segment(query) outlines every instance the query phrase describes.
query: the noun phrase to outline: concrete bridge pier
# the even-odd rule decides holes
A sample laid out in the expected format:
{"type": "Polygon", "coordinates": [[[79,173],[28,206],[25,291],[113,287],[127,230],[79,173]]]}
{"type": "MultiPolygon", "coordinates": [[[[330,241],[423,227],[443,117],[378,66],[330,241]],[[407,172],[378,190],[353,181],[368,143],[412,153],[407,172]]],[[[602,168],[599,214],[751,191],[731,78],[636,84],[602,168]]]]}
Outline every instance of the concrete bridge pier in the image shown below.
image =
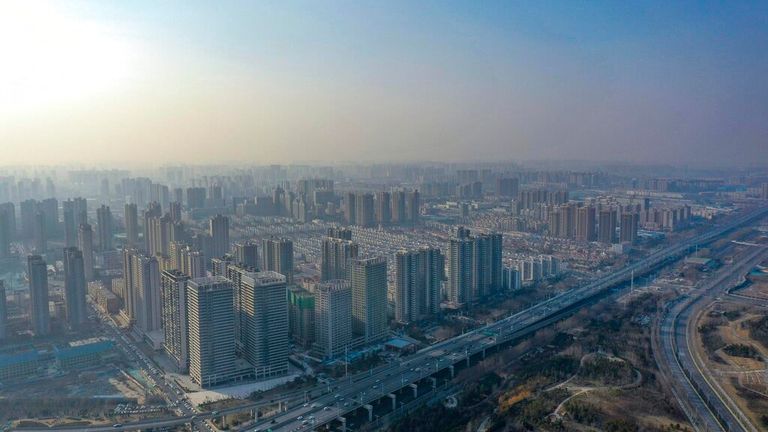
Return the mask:
{"type": "Polygon", "coordinates": [[[413,397],[416,398],[418,397],[418,388],[417,384],[413,383],[409,384],[409,386],[410,387],[411,387],[413,391],[413,397]]]}
{"type": "Polygon", "coordinates": [[[338,419],[341,423],[341,432],[345,432],[347,431],[346,424],[346,418],[344,417],[339,417],[338,419]]]}
{"type": "Polygon", "coordinates": [[[396,395],[393,393],[391,393],[387,396],[391,399],[392,405],[392,410],[395,411],[397,406],[396,403],[396,395]]]}
{"type": "Polygon", "coordinates": [[[482,353],[482,358],[485,359],[486,357],[486,350],[487,349],[483,348],[482,353]]]}
{"type": "Polygon", "coordinates": [[[437,386],[437,379],[434,377],[429,377],[430,380],[432,384],[432,388],[435,389],[437,386]]]}
{"type": "Polygon", "coordinates": [[[448,367],[450,372],[451,378],[454,378],[455,376],[455,370],[454,365],[451,365],[448,367]]]}
{"type": "Polygon", "coordinates": [[[371,422],[373,421],[373,406],[369,404],[365,404],[364,407],[368,412],[368,421],[371,422]]]}

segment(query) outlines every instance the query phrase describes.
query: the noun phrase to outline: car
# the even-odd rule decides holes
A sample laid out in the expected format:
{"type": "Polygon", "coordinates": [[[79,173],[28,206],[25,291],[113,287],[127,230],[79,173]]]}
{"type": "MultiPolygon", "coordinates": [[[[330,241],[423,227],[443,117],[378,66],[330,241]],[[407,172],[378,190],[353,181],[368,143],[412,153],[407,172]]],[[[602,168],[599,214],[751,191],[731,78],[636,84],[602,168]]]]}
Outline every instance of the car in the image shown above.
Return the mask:
{"type": "Polygon", "coordinates": [[[307,407],[310,405],[308,403],[304,403],[303,406],[303,407],[307,407]]]}
{"type": "Polygon", "coordinates": [[[218,411],[214,411],[211,413],[213,416],[217,416],[219,413],[218,411]]]}
{"type": "Polygon", "coordinates": [[[301,415],[297,417],[297,420],[302,420],[303,419],[303,415],[302,417],[301,415]]]}
{"type": "Polygon", "coordinates": [[[115,425],[114,423],[112,427],[114,428],[118,428],[124,426],[120,423],[116,423],[115,425]]]}
{"type": "Polygon", "coordinates": [[[329,411],[330,409],[330,407],[328,406],[326,406],[324,407],[323,408],[324,411],[329,411]]]}

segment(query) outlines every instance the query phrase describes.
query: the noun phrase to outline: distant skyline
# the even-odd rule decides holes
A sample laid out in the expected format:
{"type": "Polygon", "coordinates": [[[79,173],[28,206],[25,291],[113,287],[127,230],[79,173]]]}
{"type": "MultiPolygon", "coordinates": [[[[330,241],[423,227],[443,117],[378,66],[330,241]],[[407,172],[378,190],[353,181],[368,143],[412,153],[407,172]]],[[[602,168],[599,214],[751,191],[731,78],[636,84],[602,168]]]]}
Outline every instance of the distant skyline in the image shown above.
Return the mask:
{"type": "Polygon", "coordinates": [[[767,163],[768,155],[768,2],[636,2],[504,1],[280,2],[18,1],[0,1],[0,147],[3,165],[136,165],[237,163],[459,161],[572,159],[705,166],[767,163]]]}

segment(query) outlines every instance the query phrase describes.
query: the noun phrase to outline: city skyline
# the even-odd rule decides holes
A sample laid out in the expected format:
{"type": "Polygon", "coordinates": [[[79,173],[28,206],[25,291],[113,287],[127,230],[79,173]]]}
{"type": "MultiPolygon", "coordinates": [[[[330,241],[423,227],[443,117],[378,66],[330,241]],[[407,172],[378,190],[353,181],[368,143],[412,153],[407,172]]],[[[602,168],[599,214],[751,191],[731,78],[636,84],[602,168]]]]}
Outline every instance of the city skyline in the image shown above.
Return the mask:
{"type": "Polygon", "coordinates": [[[503,1],[226,1],[0,0],[0,311],[0,429],[33,432],[125,432],[141,430],[184,432],[416,432],[477,431],[751,432],[768,428],[768,84],[768,1],[503,1]]]}
{"type": "Polygon", "coordinates": [[[702,165],[752,164],[768,159],[765,142],[768,87],[762,83],[768,64],[761,54],[768,48],[768,31],[762,24],[768,12],[766,3],[572,3],[566,2],[508,3],[329,3],[323,6],[309,2],[282,4],[231,2],[220,7],[200,2],[182,9],[180,4],[150,5],[146,3],[11,1],[1,4],[0,46],[8,55],[0,79],[0,137],[8,151],[6,164],[57,164],[232,163],[247,159],[259,163],[366,161],[370,162],[564,159],[702,165]]]}

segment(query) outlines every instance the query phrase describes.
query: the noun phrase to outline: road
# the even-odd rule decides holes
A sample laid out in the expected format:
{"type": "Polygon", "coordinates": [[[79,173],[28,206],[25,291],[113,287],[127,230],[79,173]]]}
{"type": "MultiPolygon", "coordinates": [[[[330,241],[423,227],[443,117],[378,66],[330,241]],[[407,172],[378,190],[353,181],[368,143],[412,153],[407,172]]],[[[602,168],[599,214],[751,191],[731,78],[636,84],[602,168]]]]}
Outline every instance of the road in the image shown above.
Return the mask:
{"type": "MultiPolygon", "coordinates": [[[[210,430],[209,427],[195,417],[198,413],[189,402],[181,397],[184,393],[183,389],[171,380],[164,376],[161,370],[140,349],[125,332],[121,330],[110,315],[101,311],[93,304],[89,303],[106,329],[112,336],[117,346],[131,360],[136,361],[152,385],[162,394],[168,405],[175,408],[180,415],[176,418],[190,418],[193,431],[210,430]]],[[[109,430],[132,430],[132,426],[126,425],[112,426],[109,430]]]]}
{"type": "Polygon", "coordinates": [[[584,286],[572,289],[520,312],[483,327],[423,349],[408,357],[405,361],[383,366],[370,373],[359,374],[342,384],[335,394],[327,394],[313,400],[311,404],[298,405],[272,418],[256,424],[252,431],[263,431],[268,430],[284,432],[308,431],[337,420],[351,412],[389,395],[405,387],[422,381],[456,364],[497,345],[528,334],[536,328],[536,324],[608,289],[627,280],[633,275],[640,275],[680,255],[691,248],[714,240],[731,230],[755,219],[766,215],[768,208],[761,208],[733,218],[726,223],[717,225],[709,231],[673,246],[653,253],[641,260],[584,286]]]}
{"type": "Polygon", "coordinates": [[[716,431],[751,431],[755,430],[748,420],[730,400],[713,386],[713,382],[696,362],[690,345],[692,332],[696,330],[692,318],[702,306],[712,301],[716,296],[724,293],[767,255],[765,249],[750,252],[735,265],[724,267],[712,277],[706,280],[690,293],[689,297],[681,298],[669,308],[662,321],[660,333],[664,367],[674,383],[676,395],[689,419],[697,430],[716,431]]]}

